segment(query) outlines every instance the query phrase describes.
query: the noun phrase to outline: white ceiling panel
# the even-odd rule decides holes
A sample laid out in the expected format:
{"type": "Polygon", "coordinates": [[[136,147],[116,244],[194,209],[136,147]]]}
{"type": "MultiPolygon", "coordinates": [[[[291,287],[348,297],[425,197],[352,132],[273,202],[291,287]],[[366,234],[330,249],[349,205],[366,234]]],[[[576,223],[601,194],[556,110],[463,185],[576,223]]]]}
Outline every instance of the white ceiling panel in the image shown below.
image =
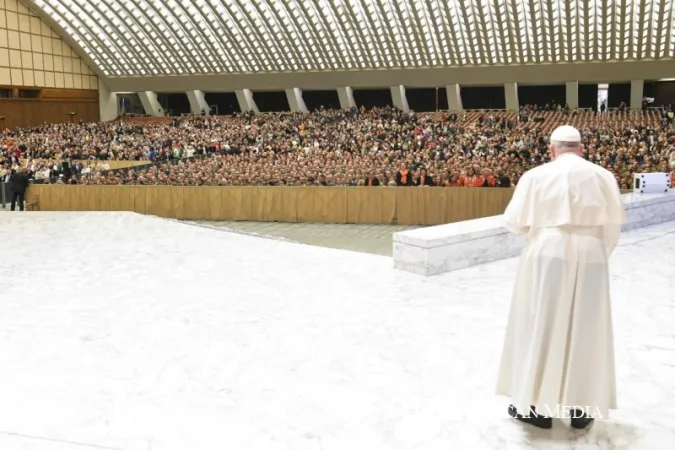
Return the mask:
{"type": "Polygon", "coordinates": [[[675,58],[675,0],[281,0],[30,0],[29,4],[57,22],[77,43],[105,76],[115,77],[298,72],[536,64],[541,63],[646,60],[675,58]]]}

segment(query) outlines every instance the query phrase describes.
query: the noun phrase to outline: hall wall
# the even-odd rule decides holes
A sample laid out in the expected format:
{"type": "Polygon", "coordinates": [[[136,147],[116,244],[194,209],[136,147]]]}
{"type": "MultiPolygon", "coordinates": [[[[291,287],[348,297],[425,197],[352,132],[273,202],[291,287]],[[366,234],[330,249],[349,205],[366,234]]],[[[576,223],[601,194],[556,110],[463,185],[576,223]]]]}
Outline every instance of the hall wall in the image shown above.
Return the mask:
{"type": "Polygon", "coordinates": [[[52,28],[25,5],[18,0],[0,0],[0,118],[0,128],[38,125],[45,122],[54,123],[70,121],[99,121],[98,94],[98,78],[68,44],[62,40],[52,28]]]}

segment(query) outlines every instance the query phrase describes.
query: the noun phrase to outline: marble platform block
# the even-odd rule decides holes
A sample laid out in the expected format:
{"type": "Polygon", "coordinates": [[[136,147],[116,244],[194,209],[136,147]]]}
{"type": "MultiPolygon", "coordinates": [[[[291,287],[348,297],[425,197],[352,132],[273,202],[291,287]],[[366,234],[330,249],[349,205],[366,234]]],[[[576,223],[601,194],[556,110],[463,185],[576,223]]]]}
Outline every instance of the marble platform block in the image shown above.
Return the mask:
{"type": "Polygon", "coordinates": [[[626,222],[622,228],[622,231],[629,231],[652,225],[675,220],[675,191],[671,190],[671,192],[664,194],[643,195],[637,194],[627,194],[623,196],[626,213],[626,222]]]}
{"type": "MultiPolygon", "coordinates": [[[[394,267],[403,270],[425,276],[435,275],[490,262],[517,256],[525,245],[526,237],[512,234],[503,226],[503,216],[499,215],[478,219],[393,233],[393,249],[394,267]]],[[[634,194],[627,194],[623,196],[627,220],[621,231],[628,231],[652,225],[675,220],[675,191],[670,193],[646,195],[634,194]]]]}

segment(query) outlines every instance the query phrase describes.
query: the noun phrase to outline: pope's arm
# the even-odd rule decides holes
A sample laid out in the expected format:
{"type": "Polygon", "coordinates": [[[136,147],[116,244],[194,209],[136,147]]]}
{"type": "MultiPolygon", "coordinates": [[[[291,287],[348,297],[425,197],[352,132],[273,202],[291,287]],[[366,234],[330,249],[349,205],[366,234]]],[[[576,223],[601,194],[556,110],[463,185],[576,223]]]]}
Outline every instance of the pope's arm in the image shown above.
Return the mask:
{"type": "Polygon", "coordinates": [[[608,255],[611,255],[618,244],[620,237],[621,229],[622,225],[625,221],[625,213],[618,184],[612,175],[607,181],[609,192],[607,203],[609,223],[603,225],[603,239],[608,255]]]}
{"type": "Polygon", "coordinates": [[[613,224],[607,224],[603,226],[603,235],[605,246],[607,250],[608,255],[611,255],[616,247],[619,241],[621,229],[621,225],[613,224]]]}
{"type": "Polygon", "coordinates": [[[505,227],[511,232],[515,234],[525,234],[529,232],[529,227],[523,223],[522,217],[529,215],[526,210],[529,206],[528,200],[531,187],[530,178],[527,171],[520,179],[517,184],[513,195],[503,215],[505,227]]]}

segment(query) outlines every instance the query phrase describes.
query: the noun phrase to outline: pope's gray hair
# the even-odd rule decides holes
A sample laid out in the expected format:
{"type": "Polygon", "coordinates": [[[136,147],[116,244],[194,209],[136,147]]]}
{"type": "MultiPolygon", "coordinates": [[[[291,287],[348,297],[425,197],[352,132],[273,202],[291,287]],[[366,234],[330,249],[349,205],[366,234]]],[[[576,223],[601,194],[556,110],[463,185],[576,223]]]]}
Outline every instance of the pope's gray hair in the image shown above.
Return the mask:
{"type": "Polygon", "coordinates": [[[551,141],[551,145],[552,145],[562,150],[567,149],[571,150],[575,150],[579,148],[582,144],[580,142],[562,141],[551,141]]]}

